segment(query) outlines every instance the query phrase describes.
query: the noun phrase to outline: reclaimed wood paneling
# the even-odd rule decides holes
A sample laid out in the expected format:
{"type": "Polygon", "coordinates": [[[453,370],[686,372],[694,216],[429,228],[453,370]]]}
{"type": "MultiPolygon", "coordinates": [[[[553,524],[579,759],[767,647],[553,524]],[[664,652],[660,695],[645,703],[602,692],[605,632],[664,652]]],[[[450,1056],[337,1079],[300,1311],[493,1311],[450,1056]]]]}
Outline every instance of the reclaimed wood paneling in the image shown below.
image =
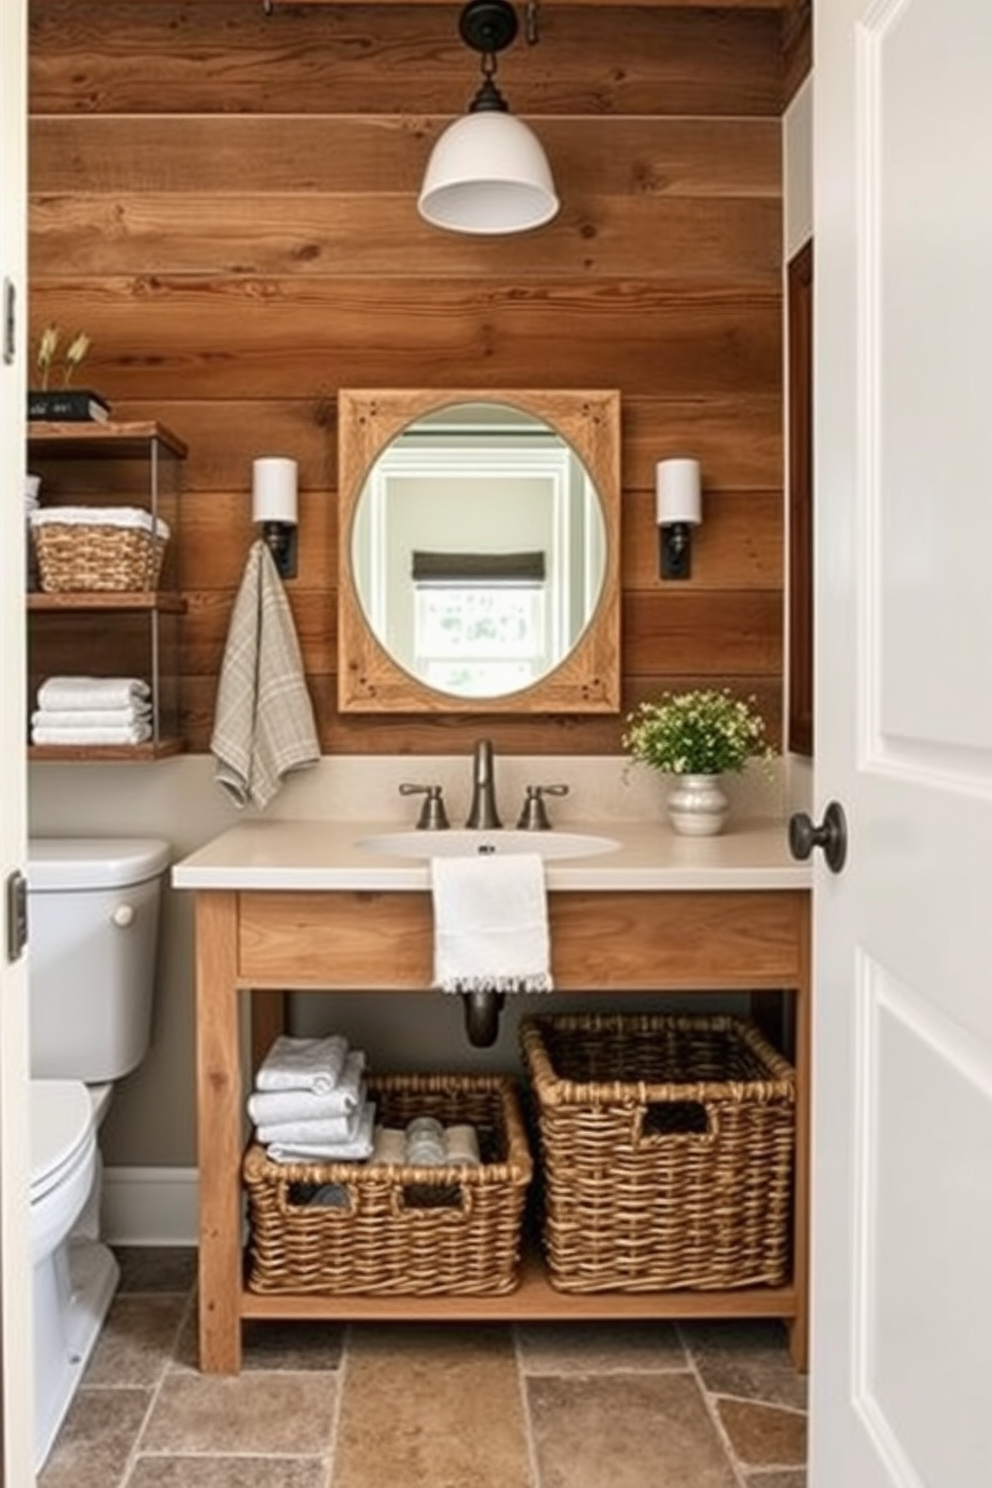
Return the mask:
{"type": "Polygon", "coordinates": [[[623,712],[666,688],[710,683],[755,693],[779,739],[782,659],[782,379],[780,114],[791,20],[777,0],[722,6],[575,3],[542,8],[539,46],[516,45],[501,59],[500,80],[515,111],[536,117],[564,199],[560,218],[539,233],[491,240],[436,233],[418,220],[414,201],[431,142],[475,89],[475,60],[458,41],[449,3],[280,7],[272,17],[245,0],[111,0],[94,12],[67,0],[30,0],[30,309],[34,330],[49,320],[85,327],[95,340],[86,379],[109,395],[119,416],[162,419],[189,442],[180,569],[189,610],[183,620],[183,715],[191,749],[206,751],[229,613],[250,540],[250,465],[255,454],[281,451],[300,460],[300,574],[288,584],[324,748],[331,753],[462,752],[486,726],[504,753],[616,753],[624,717],[342,717],[336,712],[337,390],[376,387],[617,387],[622,397],[623,712]],[[702,460],[705,508],[687,584],[659,581],[653,491],[655,462],[684,453],[702,460]]]}

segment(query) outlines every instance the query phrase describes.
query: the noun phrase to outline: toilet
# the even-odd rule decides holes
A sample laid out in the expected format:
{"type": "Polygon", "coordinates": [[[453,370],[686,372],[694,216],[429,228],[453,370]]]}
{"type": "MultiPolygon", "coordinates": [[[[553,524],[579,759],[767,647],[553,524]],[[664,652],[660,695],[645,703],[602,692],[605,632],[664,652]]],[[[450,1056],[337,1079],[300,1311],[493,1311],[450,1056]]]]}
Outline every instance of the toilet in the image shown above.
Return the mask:
{"type": "Polygon", "coordinates": [[[149,1045],[156,966],[161,889],[170,858],[169,843],[154,838],[33,838],[28,845],[31,1156],[30,1217],[35,1345],[35,1467],[38,1472],[46,1459],[92,1351],[117,1286],[119,1272],[113,1253],[98,1238],[101,1169],[97,1134],[117,1081],[139,1065],[149,1045]]]}

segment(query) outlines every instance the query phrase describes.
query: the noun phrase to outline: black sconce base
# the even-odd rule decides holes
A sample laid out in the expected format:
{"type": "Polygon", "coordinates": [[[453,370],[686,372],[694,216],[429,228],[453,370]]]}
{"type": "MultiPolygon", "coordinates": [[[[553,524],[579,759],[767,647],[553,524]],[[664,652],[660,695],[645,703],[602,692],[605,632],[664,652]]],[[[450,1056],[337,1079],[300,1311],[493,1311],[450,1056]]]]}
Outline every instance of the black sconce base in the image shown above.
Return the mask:
{"type": "Polygon", "coordinates": [[[291,523],[277,522],[265,522],[262,527],[262,536],[270,550],[280,577],[284,579],[297,577],[297,558],[298,552],[297,527],[291,523]]]}
{"type": "Polygon", "coordinates": [[[679,522],[659,527],[659,569],[661,578],[668,580],[683,580],[691,577],[691,524],[679,522]]]}

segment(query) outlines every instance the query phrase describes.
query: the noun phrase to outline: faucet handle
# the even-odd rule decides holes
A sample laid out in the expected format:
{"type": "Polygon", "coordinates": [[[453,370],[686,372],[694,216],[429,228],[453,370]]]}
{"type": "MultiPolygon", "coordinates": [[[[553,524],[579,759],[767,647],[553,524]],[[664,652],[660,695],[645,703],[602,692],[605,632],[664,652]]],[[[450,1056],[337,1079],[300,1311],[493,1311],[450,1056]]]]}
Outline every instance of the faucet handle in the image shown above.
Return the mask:
{"type": "Polygon", "coordinates": [[[400,795],[410,795],[421,794],[425,797],[416,826],[417,830],[434,830],[447,829],[450,825],[444,804],[441,784],[423,785],[405,782],[398,786],[400,795]]]}
{"type": "Polygon", "coordinates": [[[552,827],[543,800],[545,795],[560,797],[569,794],[569,788],[566,784],[526,786],[525,798],[521,814],[517,824],[518,829],[527,830],[547,830],[552,827]]]}

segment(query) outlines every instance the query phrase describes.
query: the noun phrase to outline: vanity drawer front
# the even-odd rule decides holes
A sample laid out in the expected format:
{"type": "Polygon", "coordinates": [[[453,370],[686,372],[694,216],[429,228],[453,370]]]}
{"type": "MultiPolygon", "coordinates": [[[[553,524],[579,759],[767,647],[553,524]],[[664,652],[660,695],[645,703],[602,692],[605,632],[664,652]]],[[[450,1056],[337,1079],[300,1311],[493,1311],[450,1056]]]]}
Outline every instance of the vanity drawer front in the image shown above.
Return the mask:
{"type": "MultiPolygon", "coordinates": [[[[554,984],[562,990],[651,990],[794,985],[804,978],[808,916],[807,892],[597,892],[551,893],[549,901],[554,984]]],[[[431,985],[433,916],[428,894],[344,891],[329,893],[253,892],[240,895],[238,923],[238,977],[245,986],[423,990],[431,985]]]]}

